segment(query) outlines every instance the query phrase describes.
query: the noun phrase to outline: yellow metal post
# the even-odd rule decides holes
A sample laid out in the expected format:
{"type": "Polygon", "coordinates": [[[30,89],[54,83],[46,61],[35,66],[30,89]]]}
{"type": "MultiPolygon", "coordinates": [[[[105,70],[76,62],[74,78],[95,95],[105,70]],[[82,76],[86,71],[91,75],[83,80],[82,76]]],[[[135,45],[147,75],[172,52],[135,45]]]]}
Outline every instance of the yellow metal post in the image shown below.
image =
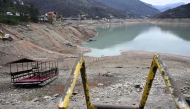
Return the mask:
{"type": "Polygon", "coordinates": [[[156,58],[156,56],[154,56],[153,59],[149,72],[148,77],[146,81],[146,83],[143,93],[139,107],[139,109],[144,109],[144,107],[146,103],[146,101],[148,97],[152,84],[157,70],[156,62],[155,64],[154,58],[156,58]]]}
{"type": "Polygon", "coordinates": [[[73,69],[72,70],[71,74],[67,81],[66,86],[64,90],[63,98],[63,102],[62,99],[60,101],[58,105],[58,109],[68,109],[68,107],[71,95],[72,95],[75,85],[77,81],[78,75],[82,66],[82,65],[84,61],[82,58],[82,55],[80,55],[77,60],[73,69]]]}
{"type": "Polygon", "coordinates": [[[0,39],[3,39],[3,37],[0,33],[0,39]]]}
{"type": "Polygon", "coordinates": [[[80,69],[81,73],[81,76],[84,90],[84,92],[86,100],[87,109],[97,109],[91,104],[90,99],[89,86],[88,87],[87,77],[85,65],[84,57],[82,57],[83,61],[81,71],[80,69]]]}
{"type": "Polygon", "coordinates": [[[190,109],[188,105],[176,84],[175,85],[173,80],[167,71],[167,69],[164,62],[162,61],[161,57],[157,54],[155,54],[153,59],[151,67],[149,73],[146,83],[143,94],[141,100],[139,107],[139,109],[144,109],[144,107],[146,103],[146,101],[148,97],[150,89],[152,85],[152,83],[154,79],[157,69],[158,68],[162,76],[169,91],[178,109],[190,109]]]}
{"type": "Polygon", "coordinates": [[[162,60],[160,56],[159,55],[155,55],[156,59],[155,57],[155,63],[156,63],[161,74],[168,89],[171,95],[171,96],[175,103],[178,109],[190,109],[190,108],[187,103],[184,97],[181,93],[179,89],[179,86],[178,88],[174,81],[171,77],[167,71],[167,69],[164,62],[162,60]]]}

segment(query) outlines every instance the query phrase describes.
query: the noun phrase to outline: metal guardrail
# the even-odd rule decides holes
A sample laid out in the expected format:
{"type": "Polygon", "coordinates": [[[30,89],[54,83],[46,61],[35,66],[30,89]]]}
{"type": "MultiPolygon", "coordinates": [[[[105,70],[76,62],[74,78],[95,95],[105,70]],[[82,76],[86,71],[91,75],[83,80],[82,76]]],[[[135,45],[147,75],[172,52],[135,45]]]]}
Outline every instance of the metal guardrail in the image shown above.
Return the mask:
{"type": "Polygon", "coordinates": [[[150,69],[148,77],[146,83],[141,100],[139,107],[118,106],[106,105],[93,105],[90,101],[89,87],[88,84],[86,72],[85,61],[83,55],[80,54],[72,70],[70,77],[69,77],[65,87],[63,97],[65,97],[61,99],[58,105],[58,109],[69,109],[68,104],[69,106],[69,101],[74,89],[80,71],[83,84],[84,92],[86,101],[87,109],[144,109],[145,104],[149,94],[157,69],[159,69],[159,70],[172,97],[178,109],[190,109],[188,105],[180,91],[174,83],[173,79],[170,76],[164,63],[161,58],[158,54],[154,55],[152,63],[150,69]]]}

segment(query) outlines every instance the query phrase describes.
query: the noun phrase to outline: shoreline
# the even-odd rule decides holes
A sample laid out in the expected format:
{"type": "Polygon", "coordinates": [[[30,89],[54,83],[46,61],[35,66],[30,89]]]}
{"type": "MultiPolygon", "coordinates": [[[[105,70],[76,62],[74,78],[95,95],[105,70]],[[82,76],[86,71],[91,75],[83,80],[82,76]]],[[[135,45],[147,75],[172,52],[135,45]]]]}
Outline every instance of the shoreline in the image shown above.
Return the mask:
{"type": "MultiPolygon", "coordinates": [[[[81,20],[79,23],[79,25],[87,25],[85,26],[90,25],[109,24],[113,24],[128,23],[145,23],[160,24],[167,24],[165,23],[170,24],[190,24],[190,18],[173,19],[150,19],[146,18],[148,19],[112,19],[108,21],[104,20],[81,20]]],[[[72,21],[75,22],[79,22],[77,21],[72,21]]]]}
{"type": "MultiPolygon", "coordinates": [[[[158,19],[134,19],[130,20],[135,22],[128,22],[128,20],[124,20],[122,21],[126,21],[121,24],[123,25],[140,24],[147,23],[155,25],[160,25],[160,26],[164,25],[162,26],[167,25],[175,25],[173,26],[177,25],[175,26],[180,25],[185,25],[183,26],[188,25],[188,26],[190,25],[190,19],[162,19],[164,20],[158,19]],[[179,22],[174,23],[170,22],[167,21],[171,21],[169,20],[176,21],[180,21],[185,20],[183,21],[188,21],[189,23],[179,22]],[[157,22],[154,21],[159,21],[157,22]]],[[[95,28],[97,26],[105,25],[107,24],[111,26],[112,25],[122,25],[119,23],[108,23],[102,24],[96,23],[98,24],[93,24],[89,26],[86,25],[86,27],[95,28]]],[[[176,54],[164,53],[160,53],[162,54],[175,55],[185,57],[190,57],[190,53],[188,56],[188,54],[184,55],[176,54]]],[[[121,56],[122,52],[127,52],[129,51],[121,50],[120,49],[120,54],[121,56]]],[[[102,57],[100,56],[90,56],[89,54],[89,57],[102,57]]],[[[90,49],[88,52],[84,52],[86,53],[90,53],[91,51],[90,49]]],[[[128,50],[131,51],[137,51],[135,50],[128,50]]],[[[152,52],[150,51],[143,51],[146,52],[152,52]]],[[[95,20],[92,21],[96,22],[95,20]]],[[[116,20],[115,18],[116,22],[118,19],[116,20]]],[[[96,35],[95,37],[97,37],[96,35]]],[[[114,54],[113,56],[115,56],[114,54]]]]}
{"type": "MultiPolygon", "coordinates": [[[[153,54],[151,53],[159,54],[168,55],[182,57],[190,58],[190,54],[189,56],[185,55],[181,55],[175,54],[165,53],[153,52],[149,51],[137,50],[120,50],[120,54],[119,55],[104,56],[106,55],[98,56],[90,56],[86,55],[86,57],[98,58],[105,57],[112,57],[113,56],[113,57],[117,56],[121,56],[123,54],[130,52],[135,52],[140,53],[138,52],[143,53],[149,53],[153,54]]],[[[89,48],[86,49],[90,50],[83,53],[82,52],[83,56],[85,53],[90,53],[91,51],[91,49],[89,48]]],[[[86,48],[86,47],[85,46],[85,48],[86,48]]]]}

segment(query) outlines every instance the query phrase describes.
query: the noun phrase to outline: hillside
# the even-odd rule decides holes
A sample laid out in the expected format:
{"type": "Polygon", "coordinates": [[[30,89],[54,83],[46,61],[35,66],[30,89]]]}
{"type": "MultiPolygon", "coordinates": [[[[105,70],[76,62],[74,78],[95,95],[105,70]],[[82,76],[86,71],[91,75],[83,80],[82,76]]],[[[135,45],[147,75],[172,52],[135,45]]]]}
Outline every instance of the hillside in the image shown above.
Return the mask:
{"type": "Polygon", "coordinates": [[[86,27],[79,27],[65,26],[56,24],[52,25],[47,23],[48,24],[39,24],[31,23],[27,25],[29,26],[24,25],[14,26],[10,26],[2,24],[0,26],[0,30],[7,34],[10,34],[13,39],[13,41],[4,41],[0,40],[0,55],[1,53],[0,61],[1,59],[0,65],[4,64],[10,61],[20,58],[28,57],[32,57],[45,58],[43,57],[57,59],[66,57],[86,51],[87,49],[80,47],[80,44],[84,41],[89,40],[87,39],[96,35],[96,33],[94,30],[85,28],[86,27]],[[73,46],[69,46],[65,45],[69,42],[73,42],[73,46]]]}
{"type": "Polygon", "coordinates": [[[132,17],[139,18],[152,16],[159,13],[159,11],[158,10],[153,8],[146,5],[142,2],[138,0],[95,0],[54,0],[52,3],[52,0],[25,0],[25,2],[32,2],[37,6],[41,13],[42,14],[43,14],[49,11],[55,11],[63,15],[63,17],[69,17],[73,16],[74,17],[78,17],[78,14],[88,15],[89,18],[96,18],[96,16],[99,16],[100,18],[105,17],[109,17],[109,15],[112,15],[117,18],[130,18],[132,17]]]}
{"type": "Polygon", "coordinates": [[[183,5],[173,9],[168,10],[155,16],[154,18],[190,18],[190,2],[189,4],[183,5]]]}
{"type": "Polygon", "coordinates": [[[124,11],[128,13],[130,13],[136,17],[140,18],[152,16],[156,14],[161,13],[156,9],[154,8],[149,6],[142,2],[138,0],[97,0],[100,2],[107,5],[108,6],[109,6],[113,8],[124,11]]]}
{"type": "Polygon", "coordinates": [[[125,12],[116,10],[117,9],[110,8],[95,0],[54,0],[52,3],[52,0],[23,0],[26,2],[33,2],[38,9],[39,9],[41,14],[44,14],[50,11],[54,11],[59,13],[60,14],[64,17],[78,17],[79,13],[80,15],[84,15],[88,18],[92,18],[95,19],[97,15],[98,16],[101,18],[104,17],[109,17],[109,15],[112,15],[118,18],[124,18],[126,17],[126,13],[125,12]]]}

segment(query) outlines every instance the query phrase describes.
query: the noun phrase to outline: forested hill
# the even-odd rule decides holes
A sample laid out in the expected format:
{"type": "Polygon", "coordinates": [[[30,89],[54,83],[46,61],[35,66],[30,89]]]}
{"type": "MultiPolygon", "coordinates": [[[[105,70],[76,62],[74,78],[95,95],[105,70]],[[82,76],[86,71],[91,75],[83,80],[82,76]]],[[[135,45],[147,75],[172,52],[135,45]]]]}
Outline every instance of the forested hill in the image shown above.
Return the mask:
{"type": "Polygon", "coordinates": [[[80,15],[84,15],[88,18],[92,18],[95,19],[97,15],[100,18],[105,17],[109,17],[111,15],[118,18],[125,18],[128,14],[126,12],[117,10],[104,5],[96,0],[23,0],[26,2],[33,2],[36,7],[38,7],[39,10],[41,14],[44,14],[50,11],[54,11],[59,13],[60,14],[64,16],[62,17],[78,17],[79,13],[80,15]]]}
{"type": "Polygon", "coordinates": [[[88,17],[93,18],[94,18],[97,16],[101,17],[100,18],[104,17],[108,17],[111,15],[117,18],[141,18],[147,17],[158,14],[159,12],[159,11],[149,6],[138,0],[24,0],[25,2],[27,1],[32,2],[39,8],[40,12],[44,14],[45,13],[49,11],[56,11],[63,15],[63,17],[78,16],[78,14],[88,15],[88,17]]]}
{"type": "Polygon", "coordinates": [[[160,11],[150,6],[145,3],[140,1],[141,0],[97,0],[100,2],[107,5],[108,6],[109,6],[116,9],[124,11],[130,13],[136,17],[140,18],[153,16],[159,13],[160,13],[160,11]]]}
{"type": "Polygon", "coordinates": [[[183,5],[173,9],[168,10],[155,16],[154,18],[190,18],[190,2],[189,4],[183,5]]]}

